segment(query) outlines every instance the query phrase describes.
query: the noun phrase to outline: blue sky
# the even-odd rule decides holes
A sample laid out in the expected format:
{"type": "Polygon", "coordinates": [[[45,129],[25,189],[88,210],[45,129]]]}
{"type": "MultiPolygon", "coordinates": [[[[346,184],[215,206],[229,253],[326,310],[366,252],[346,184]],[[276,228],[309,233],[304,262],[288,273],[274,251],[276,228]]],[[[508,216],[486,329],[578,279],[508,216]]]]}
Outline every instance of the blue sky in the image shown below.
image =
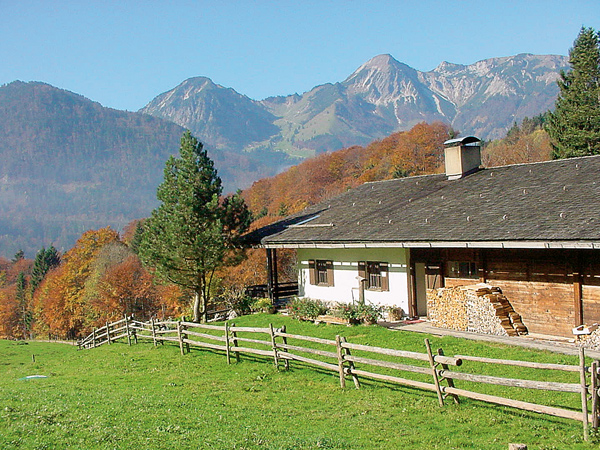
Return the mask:
{"type": "Polygon", "coordinates": [[[261,1],[256,0],[172,1],[0,0],[0,85],[16,80],[41,81],[81,94],[106,106],[136,111],[157,95],[174,87],[187,78],[204,75],[253,99],[304,92],[319,84],[343,80],[362,64],[376,55],[385,53],[421,71],[432,70],[443,60],[466,65],[484,59],[524,53],[566,55],[582,25],[600,29],[600,0],[488,1],[379,0],[261,1]]]}

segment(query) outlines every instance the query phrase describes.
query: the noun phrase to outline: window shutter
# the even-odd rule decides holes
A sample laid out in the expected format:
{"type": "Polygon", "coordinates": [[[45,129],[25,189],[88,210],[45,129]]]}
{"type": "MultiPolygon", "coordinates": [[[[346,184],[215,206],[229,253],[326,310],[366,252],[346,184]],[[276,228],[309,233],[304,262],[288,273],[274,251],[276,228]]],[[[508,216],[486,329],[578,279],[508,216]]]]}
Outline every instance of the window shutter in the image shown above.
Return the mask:
{"type": "Polygon", "coordinates": [[[308,261],[309,271],[309,282],[312,286],[316,284],[316,264],[315,260],[310,260],[308,261]]]}
{"type": "Polygon", "coordinates": [[[381,290],[384,291],[389,291],[389,264],[386,262],[380,262],[381,285],[381,290]]]}
{"type": "Polygon", "coordinates": [[[359,261],[358,264],[358,276],[366,279],[367,278],[366,271],[366,262],[364,261],[359,261]]]}
{"type": "Polygon", "coordinates": [[[332,286],[334,286],[334,272],[333,261],[326,261],[327,277],[327,285],[331,287],[332,286]]]}

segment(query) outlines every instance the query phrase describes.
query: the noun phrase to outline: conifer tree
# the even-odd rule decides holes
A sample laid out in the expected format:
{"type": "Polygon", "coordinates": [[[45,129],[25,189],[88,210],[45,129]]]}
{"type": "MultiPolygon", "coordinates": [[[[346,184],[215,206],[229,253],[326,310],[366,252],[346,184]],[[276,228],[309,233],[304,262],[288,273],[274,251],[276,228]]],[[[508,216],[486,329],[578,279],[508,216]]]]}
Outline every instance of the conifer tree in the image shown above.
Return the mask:
{"type": "Polygon", "coordinates": [[[59,265],[61,260],[59,253],[52,244],[48,249],[42,248],[36,255],[33,266],[30,283],[31,293],[33,293],[37,287],[42,281],[49,270],[59,265]]]}
{"type": "Polygon", "coordinates": [[[569,52],[570,62],[572,69],[568,72],[561,72],[561,77],[558,81],[560,92],[555,105],[555,111],[549,114],[547,129],[553,145],[553,155],[555,159],[589,155],[600,154],[600,35],[592,28],[583,27],[569,52]]]}
{"type": "Polygon", "coordinates": [[[221,199],[222,186],[213,162],[200,142],[188,131],[181,137],[180,158],[171,157],[166,164],[163,183],[158,187],[157,196],[161,204],[144,224],[144,231],[139,249],[140,257],[145,264],[154,267],[159,277],[190,290],[194,293],[194,321],[205,321],[215,272],[218,268],[237,263],[243,254],[239,244],[241,234],[249,228],[250,214],[240,194],[221,199]]]}

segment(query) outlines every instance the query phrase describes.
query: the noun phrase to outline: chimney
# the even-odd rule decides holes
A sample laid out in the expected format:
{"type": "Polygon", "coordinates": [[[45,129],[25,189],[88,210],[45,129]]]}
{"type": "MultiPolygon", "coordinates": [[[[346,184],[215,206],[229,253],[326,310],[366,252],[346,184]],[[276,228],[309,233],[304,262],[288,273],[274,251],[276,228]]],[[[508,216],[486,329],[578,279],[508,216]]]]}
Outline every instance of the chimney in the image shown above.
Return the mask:
{"type": "Polygon", "coordinates": [[[464,138],[452,139],[444,142],[445,150],[445,169],[448,180],[455,180],[477,171],[481,165],[480,139],[473,136],[469,136],[464,138]]]}

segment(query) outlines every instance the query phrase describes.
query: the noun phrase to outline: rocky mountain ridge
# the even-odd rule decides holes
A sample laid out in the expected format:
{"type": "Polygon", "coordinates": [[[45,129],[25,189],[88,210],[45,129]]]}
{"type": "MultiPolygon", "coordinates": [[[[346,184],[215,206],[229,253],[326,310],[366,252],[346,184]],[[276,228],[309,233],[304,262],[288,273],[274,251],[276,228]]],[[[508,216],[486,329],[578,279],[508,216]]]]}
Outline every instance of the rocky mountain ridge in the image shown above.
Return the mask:
{"type": "Polygon", "coordinates": [[[352,145],[362,145],[396,131],[408,130],[418,122],[444,121],[465,134],[473,134],[485,139],[501,138],[515,122],[544,112],[553,107],[558,90],[555,82],[561,70],[569,70],[568,58],[563,56],[522,54],[514,56],[486,59],[470,65],[463,65],[444,62],[430,72],[421,72],[385,54],[376,56],[362,65],[343,81],[318,86],[303,94],[269,98],[257,101],[218,85],[203,77],[189,79],[153,100],[140,111],[172,121],[191,130],[202,139],[217,147],[249,152],[260,150],[281,151],[293,156],[303,157],[352,145]],[[216,117],[228,117],[216,126],[216,117]],[[228,106],[229,112],[223,111],[222,106],[228,106]]]}

